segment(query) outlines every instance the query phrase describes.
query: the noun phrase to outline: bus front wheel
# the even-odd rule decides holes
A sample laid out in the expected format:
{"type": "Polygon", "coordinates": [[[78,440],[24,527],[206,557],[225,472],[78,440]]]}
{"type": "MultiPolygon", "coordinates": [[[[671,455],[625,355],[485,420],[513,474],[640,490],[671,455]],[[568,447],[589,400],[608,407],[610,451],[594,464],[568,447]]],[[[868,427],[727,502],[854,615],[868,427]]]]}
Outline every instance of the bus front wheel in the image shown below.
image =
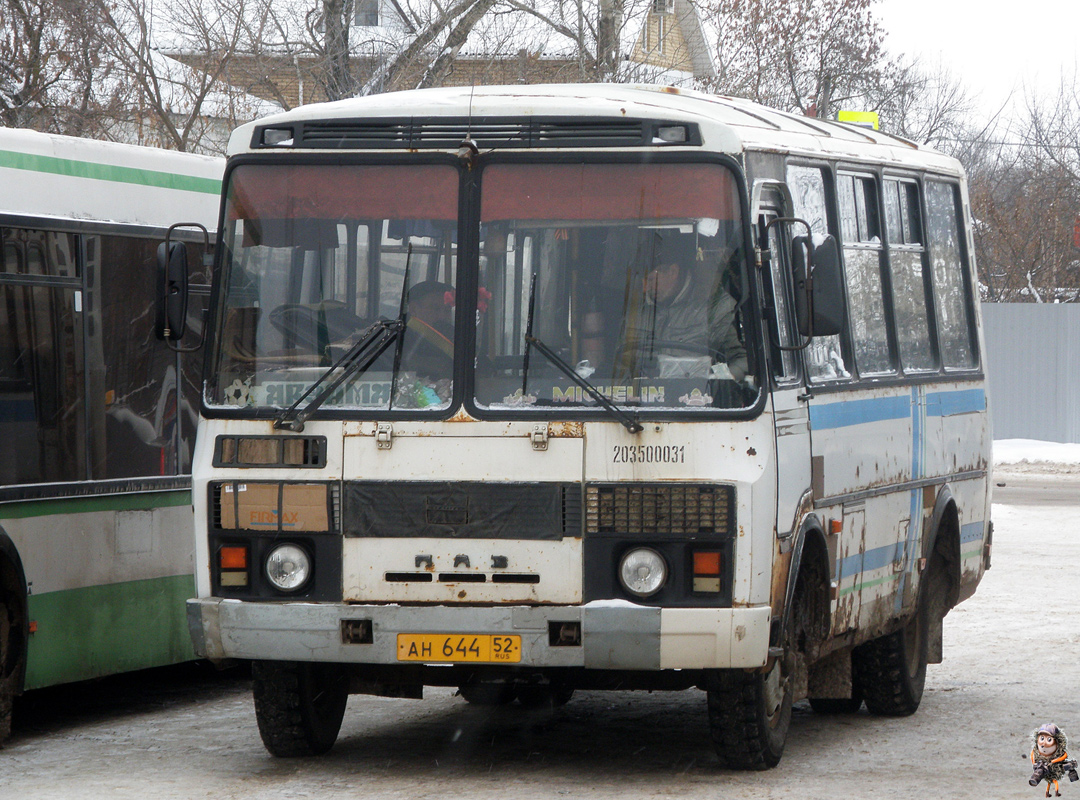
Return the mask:
{"type": "Polygon", "coordinates": [[[783,654],[773,658],[764,671],[720,670],[711,675],[706,688],[711,739],[718,757],[726,768],[742,770],[765,770],[776,766],[781,759],[791,720],[796,674],[800,662],[795,646],[795,614],[789,614],[785,622],[782,639],[783,654]]]}
{"type": "Polygon", "coordinates": [[[258,727],[266,749],[275,757],[304,757],[324,754],[331,749],[339,733],[348,697],[349,675],[340,665],[299,662],[255,661],[252,669],[254,702],[258,727]]]}

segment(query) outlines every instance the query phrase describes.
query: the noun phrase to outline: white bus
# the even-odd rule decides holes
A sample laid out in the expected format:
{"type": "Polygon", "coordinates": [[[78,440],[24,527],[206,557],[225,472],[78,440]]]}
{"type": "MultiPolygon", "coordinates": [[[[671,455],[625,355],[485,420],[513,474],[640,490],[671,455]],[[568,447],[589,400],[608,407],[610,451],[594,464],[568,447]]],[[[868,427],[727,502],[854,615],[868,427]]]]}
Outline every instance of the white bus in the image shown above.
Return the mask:
{"type": "Polygon", "coordinates": [[[269,752],[282,756],[324,753],[336,740],[349,692],[420,698],[424,686],[452,686],[470,703],[561,704],[577,689],[704,689],[715,750],[729,768],[766,769],[780,760],[794,702],[807,698],[816,711],[905,715],[919,707],[927,663],[941,660],[943,616],[974,591],[990,559],[990,434],[964,175],[956,160],[883,133],[779,113],[747,102],[656,87],[575,85],[426,90],[309,106],[238,128],[230,143],[200,433],[193,466],[198,594],[188,605],[196,651],[212,659],[252,659],[257,723],[269,752]]]}
{"type": "MultiPolygon", "coordinates": [[[[199,404],[199,360],[171,349],[155,338],[155,252],[171,222],[195,222],[215,228],[224,160],[10,129],[0,129],[0,454],[0,740],[9,732],[12,697],[24,690],[193,659],[183,603],[194,594],[189,471],[199,404]]],[[[195,255],[204,240],[197,234],[190,265],[196,281],[210,283],[195,255]]],[[[201,327],[206,294],[193,294],[192,323],[201,327]]]]}

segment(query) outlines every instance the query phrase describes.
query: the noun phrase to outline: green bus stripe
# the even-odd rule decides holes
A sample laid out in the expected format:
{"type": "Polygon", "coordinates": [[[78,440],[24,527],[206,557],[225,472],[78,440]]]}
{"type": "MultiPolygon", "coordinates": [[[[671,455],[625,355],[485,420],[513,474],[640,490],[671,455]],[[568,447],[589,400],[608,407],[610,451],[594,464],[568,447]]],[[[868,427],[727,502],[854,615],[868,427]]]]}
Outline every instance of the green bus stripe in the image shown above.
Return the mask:
{"type": "Polygon", "coordinates": [[[31,689],[190,660],[195,657],[187,627],[185,601],[196,594],[192,575],[175,576],[29,595],[29,619],[36,624],[36,631],[29,636],[25,689],[31,689]]]}
{"type": "Polygon", "coordinates": [[[0,505],[0,519],[19,519],[60,514],[83,513],[128,510],[150,510],[155,508],[191,505],[191,493],[189,489],[175,491],[122,494],[24,501],[0,505]]]}
{"type": "Polygon", "coordinates": [[[221,189],[221,180],[138,168],[119,166],[10,151],[0,150],[0,167],[28,170],[38,172],[107,181],[218,195],[221,189]]]}
{"type": "Polygon", "coordinates": [[[854,591],[873,587],[887,582],[896,580],[898,576],[894,575],[890,575],[884,577],[856,584],[846,589],[842,590],[838,593],[838,597],[844,596],[854,591]]]}

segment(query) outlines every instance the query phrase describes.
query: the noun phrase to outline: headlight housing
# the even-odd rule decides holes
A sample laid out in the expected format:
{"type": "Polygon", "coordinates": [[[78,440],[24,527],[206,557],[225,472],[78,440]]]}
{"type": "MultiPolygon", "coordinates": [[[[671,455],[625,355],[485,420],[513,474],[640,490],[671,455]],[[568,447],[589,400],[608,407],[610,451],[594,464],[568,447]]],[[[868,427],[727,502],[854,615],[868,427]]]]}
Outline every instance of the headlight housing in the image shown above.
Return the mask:
{"type": "Polygon", "coordinates": [[[278,545],[271,550],[266,559],[265,566],[266,576],[272,586],[282,592],[293,593],[303,589],[308,583],[312,573],[312,565],[311,558],[306,550],[297,544],[286,543],[278,545]]]}
{"type": "Polygon", "coordinates": [[[639,597],[649,597],[663,588],[668,576],[668,568],[664,559],[657,551],[650,548],[634,548],[625,553],[620,561],[618,573],[620,582],[626,591],[639,597]]]}

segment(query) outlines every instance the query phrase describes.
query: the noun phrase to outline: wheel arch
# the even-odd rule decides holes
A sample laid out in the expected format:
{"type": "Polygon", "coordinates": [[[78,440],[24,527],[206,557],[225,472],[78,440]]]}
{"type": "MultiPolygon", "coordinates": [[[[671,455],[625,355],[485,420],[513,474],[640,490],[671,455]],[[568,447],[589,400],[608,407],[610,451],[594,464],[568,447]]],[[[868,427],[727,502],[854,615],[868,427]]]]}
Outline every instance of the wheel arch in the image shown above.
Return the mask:
{"type": "MultiPolygon", "coordinates": [[[[944,485],[938,493],[932,514],[930,516],[922,550],[922,557],[927,559],[927,565],[936,556],[943,560],[948,587],[945,596],[946,608],[950,609],[956,605],[959,600],[961,578],[960,565],[960,526],[958,506],[948,485],[944,485]]],[[[929,569],[925,574],[930,575],[929,569]]]]}
{"type": "MultiPolygon", "coordinates": [[[[16,545],[0,524],[0,598],[7,596],[14,597],[17,603],[16,617],[19,622],[20,640],[17,644],[17,667],[14,676],[15,694],[21,693],[24,683],[27,657],[29,623],[28,610],[27,585],[24,568],[16,545]]],[[[0,663],[0,677],[4,666],[0,663]]]]}
{"type": "Polygon", "coordinates": [[[793,547],[786,587],[783,615],[784,622],[794,611],[795,596],[800,576],[806,576],[810,581],[808,601],[812,635],[818,642],[825,639],[831,626],[830,607],[831,566],[829,562],[828,549],[823,526],[816,514],[810,512],[803,520],[799,527],[793,547]]]}

